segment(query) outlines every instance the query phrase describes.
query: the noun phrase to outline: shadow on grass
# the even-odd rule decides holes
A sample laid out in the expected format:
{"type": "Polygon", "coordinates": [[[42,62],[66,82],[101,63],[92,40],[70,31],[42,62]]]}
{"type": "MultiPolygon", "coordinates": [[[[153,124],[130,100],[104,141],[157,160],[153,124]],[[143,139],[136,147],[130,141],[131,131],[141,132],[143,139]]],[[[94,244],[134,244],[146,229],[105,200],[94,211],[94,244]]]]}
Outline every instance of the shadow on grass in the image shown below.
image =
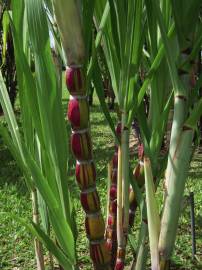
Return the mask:
{"type": "Polygon", "coordinates": [[[8,149],[3,143],[2,137],[1,139],[0,137],[0,165],[1,163],[0,172],[0,188],[3,189],[5,185],[9,186],[15,186],[18,193],[18,195],[23,195],[27,194],[28,190],[26,186],[26,184],[22,176],[22,174],[11,154],[8,149]]]}

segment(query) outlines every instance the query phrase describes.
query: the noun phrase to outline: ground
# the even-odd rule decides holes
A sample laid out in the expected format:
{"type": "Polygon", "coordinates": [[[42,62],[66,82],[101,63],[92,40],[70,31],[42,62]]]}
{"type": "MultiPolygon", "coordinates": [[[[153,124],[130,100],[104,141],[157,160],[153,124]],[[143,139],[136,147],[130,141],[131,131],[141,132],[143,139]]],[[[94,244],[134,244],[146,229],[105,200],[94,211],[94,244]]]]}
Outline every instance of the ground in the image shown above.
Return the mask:
{"type": "MultiPolygon", "coordinates": [[[[30,195],[25,185],[23,177],[16,164],[0,137],[0,140],[0,227],[0,269],[5,270],[31,270],[36,269],[35,265],[33,244],[31,235],[15,220],[14,215],[17,215],[26,218],[28,222],[31,218],[31,200],[30,195]]],[[[192,256],[191,234],[190,223],[190,208],[189,204],[185,202],[182,208],[182,213],[180,220],[175,252],[173,256],[173,269],[183,270],[202,269],[202,265],[199,261],[202,257],[202,239],[201,235],[202,219],[202,194],[201,190],[202,178],[202,154],[195,153],[191,166],[185,190],[185,196],[189,195],[190,192],[194,192],[195,199],[196,232],[197,256],[193,261],[192,256]]],[[[91,127],[93,139],[93,148],[97,171],[97,180],[98,188],[101,199],[102,206],[105,205],[106,195],[107,163],[113,152],[113,138],[96,99],[94,105],[91,109],[91,127]]],[[[74,180],[74,161],[70,158],[70,175],[67,179],[71,188],[76,208],[79,236],[77,246],[80,269],[92,270],[88,252],[88,243],[86,239],[83,225],[84,215],[79,202],[79,191],[74,180]]],[[[129,264],[131,260],[131,252],[128,252],[127,263],[129,264]]],[[[138,218],[133,232],[135,237],[138,224],[137,226],[138,218]]],[[[66,97],[64,97],[64,109],[66,106],[66,97]]],[[[115,119],[115,113],[112,113],[113,118],[115,119]]],[[[162,190],[158,190],[159,195],[162,190]]],[[[104,214],[107,209],[103,209],[104,214]]]]}

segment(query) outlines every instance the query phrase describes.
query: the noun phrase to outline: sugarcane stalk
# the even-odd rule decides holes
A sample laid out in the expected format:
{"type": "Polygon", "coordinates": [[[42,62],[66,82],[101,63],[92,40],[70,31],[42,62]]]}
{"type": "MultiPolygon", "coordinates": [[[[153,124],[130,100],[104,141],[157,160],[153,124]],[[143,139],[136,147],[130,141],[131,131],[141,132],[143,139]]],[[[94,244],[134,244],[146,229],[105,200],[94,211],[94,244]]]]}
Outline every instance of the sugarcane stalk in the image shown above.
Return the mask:
{"type": "Polygon", "coordinates": [[[167,192],[164,209],[161,221],[161,228],[159,240],[159,250],[161,258],[160,257],[161,265],[161,270],[166,269],[166,265],[169,264],[170,256],[171,256],[174,245],[177,229],[178,221],[180,213],[180,207],[184,189],[190,161],[191,153],[191,149],[193,134],[193,129],[184,129],[179,139],[179,142],[176,150],[175,155],[172,160],[173,162],[173,168],[170,173],[170,177],[169,181],[173,181],[169,185],[167,192]]]}
{"type": "Polygon", "coordinates": [[[116,270],[120,270],[124,269],[125,253],[126,246],[128,233],[129,221],[129,130],[126,125],[127,119],[127,115],[124,111],[122,114],[122,122],[121,139],[121,143],[119,147],[118,156],[118,174],[117,209],[117,237],[118,243],[117,256],[115,268],[116,270]]]}
{"type": "Polygon", "coordinates": [[[152,270],[160,270],[159,261],[158,243],[159,239],[160,225],[160,220],[158,208],[154,193],[155,193],[155,187],[154,185],[152,172],[150,159],[148,157],[144,157],[144,162],[145,180],[146,200],[147,213],[148,223],[149,239],[151,258],[151,266],[152,270]]]}
{"type": "MultiPolygon", "coordinates": [[[[44,259],[42,245],[40,241],[36,238],[34,238],[35,253],[37,265],[37,270],[43,270],[45,269],[44,264],[44,259]]],[[[32,207],[33,217],[33,221],[37,226],[39,223],[39,214],[38,207],[37,190],[35,189],[31,191],[32,199],[32,207]]]]}
{"type": "MultiPolygon", "coordinates": [[[[169,152],[168,159],[168,163],[166,171],[165,184],[166,190],[167,188],[168,190],[170,181],[169,182],[170,177],[169,174],[172,170],[172,159],[175,153],[177,144],[178,144],[179,138],[186,114],[187,90],[189,87],[189,81],[190,77],[186,70],[179,69],[178,72],[181,79],[181,83],[183,83],[184,87],[183,92],[180,88],[179,90],[180,91],[175,93],[174,102],[174,110],[170,140],[169,152]]],[[[181,59],[186,59],[188,56],[186,50],[185,51],[181,53],[181,59]]]]}
{"type": "MultiPolygon", "coordinates": [[[[112,162],[111,160],[108,164],[108,174],[107,181],[108,179],[107,184],[107,200],[106,211],[106,215],[105,228],[107,228],[108,222],[109,213],[110,205],[110,193],[111,183],[112,167],[112,162]]],[[[105,230],[105,238],[107,237],[107,233],[105,230]]]]}
{"type": "Polygon", "coordinates": [[[88,105],[85,87],[85,76],[81,68],[71,67],[67,69],[67,86],[70,92],[71,96],[68,109],[68,117],[72,127],[72,132],[71,141],[72,151],[77,161],[76,168],[76,178],[81,191],[81,203],[86,215],[85,223],[87,236],[90,242],[90,253],[93,263],[95,269],[100,269],[101,267],[105,267],[105,269],[110,269],[109,262],[111,260],[106,248],[106,242],[104,239],[104,234],[105,230],[104,221],[101,212],[100,202],[96,187],[96,178],[95,167],[92,155],[92,148],[89,129],[89,120],[88,105]],[[76,88],[72,87],[76,85],[76,88]]]}
{"type": "MultiPolygon", "coordinates": [[[[110,253],[112,270],[113,268],[114,270],[115,259],[116,261],[117,244],[116,227],[116,222],[117,202],[117,179],[116,175],[113,178],[114,174],[118,174],[117,173],[117,165],[113,166],[113,161],[112,163],[112,168],[110,178],[111,176],[110,182],[111,180],[109,191],[109,198],[108,213],[107,218],[106,235],[107,247],[110,253]]],[[[117,153],[114,154],[115,158],[117,159],[117,153]]]]}
{"type": "MultiPolygon", "coordinates": [[[[109,180],[110,182],[108,196],[108,211],[106,229],[106,237],[108,250],[110,251],[111,259],[111,265],[112,269],[114,269],[116,260],[117,248],[117,236],[116,232],[117,228],[116,224],[117,222],[117,176],[118,156],[118,147],[119,146],[115,145],[115,152],[111,162],[110,161],[111,166],[110,167],[109,180]]],[[[120,137],[121,131],[121,123],[118,123],[116,130],[116,133],[118,137],[120,137]]]]}
{"type": "MultiPolygon", "coordinates": [[[[183,194],[190,161],[192,152],[191,150],[192,146],[193,129],[185,126],[183,126],[185,120],[186,112],[186,91],[185,89],[185,93],[175,94],[174,112],[172,130],[171,132],[170,147],[166,172],[165,189],[165,199],[163,212],[161,220],[161,227],[159,239],[160,267],[161,270],[169,269],[170,259],[174,246],[177,231],[177,227],[180,213],[180,207],[183,194]]],[[[186,89],[190,89],[190,74],[185,70],[179,70],[179,73],[186,89]]],[[[182,58],[187,58],[191,49],[187,49],[182,52],[182,58]]]]}
{"type": "Polygon", "coordinates": [[[123,188],[123,203],[122,207],[124,211],[123,216],[123,231],[126,239],[128,234],[129,220],[129,130],[126,126],[125,128],[124,126],[122,139],[123,155],[123,166],[122,164],[123,172],[122,180],[123,188]]]}
{"type": "Polygon", "coordinates": [[[123,223],[123,217],[122,198],[122,165],[123,167],[122,158],[122,149],[121,145],[119,145],[118,150],[118,165],[117,184],[117,240],[118,244],[117,257],[115,269],[123,269],[124,267],[125,250],[124,248],[125,240],[124,242],[123,223]]]}
{"type": "Polygon", "coordinates": [[[81,192],[80,198],[83,209],[86,215],[85,222],[86,233],[90,244],[90,254],[93,264],[95,270],[103,269],[110,270],[110,256],[106,246],[106,241],[104,238],[105,226],[101,210],[100,202],[96,186],[96,171],[92,153],[92,144],[89,123],[89,107],[87,95],[86,82],[87,73],[84,68],[85,58],[85,48],[80,17],[80,13],[77,4],[74,0],[65,1],[67,0],[53,0],[54,8],[57,21],[61,35],[62,42],[67,59],[68,65],[66,72],[66,85],[70,94],[70,98],[67,115],[72,127],[71,144],[72,151],[76,161],[76,179],[81,192]]]}
{"type": "Polygon", "coordinates": [[[75,1],[73,0],[52,0],[57,23],[58,25],[61,36],[62,43],[64,50],[68,63],[69,66],[81,64],[83,64],[85,59],[85,45],[84,43],[82,29],[80,11],[79,13],[78,7],[75,1]]]}
{"type": "Polygon", "coordinates": [[[185,115],[185,109],[186,97],[182,95],[176,95],[175,98],[174,108],[174,112],[172,128],[171,132],[170,145],[168,157],[168,163],[166,171],[165,184],[165,188],[168,189],[169,187],[170,179],[170,175],[169,175],[172,169],[173,164],[172,163],[172,159],[174,155],[176,148],[176,146],[179,140],[180,131],[182,127],[184,121],[185,115]]]}

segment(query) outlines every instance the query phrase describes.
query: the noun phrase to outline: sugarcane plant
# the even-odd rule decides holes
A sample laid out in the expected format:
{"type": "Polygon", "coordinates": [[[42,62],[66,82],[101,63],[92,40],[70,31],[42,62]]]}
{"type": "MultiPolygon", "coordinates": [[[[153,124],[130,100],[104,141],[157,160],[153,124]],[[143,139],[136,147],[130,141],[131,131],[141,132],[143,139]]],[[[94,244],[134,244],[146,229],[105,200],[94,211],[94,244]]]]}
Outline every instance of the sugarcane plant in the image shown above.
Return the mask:
{"type": "MultiPolygon", "coordinates": [[[[61,269],[79,269],[76,248],[77,233],[75,228],[74,207],[68,186],[69,174],[67,163],[69,158],[68,139],[62,107],[61,69],[55,66],[51,52],[49,33],[51,31],[57,45],[58,53],[66,65],[65,80],[69,95],[67,118],[71,126],[70,144],[72,152],[76,160],[75,178],[80,190],[80,202],[85,214],[85,227],[93,269],[123,270],[125,266],[126,248],[129,241],[133,247],[135,256],[130,269],[141,270],[147,269],[146,265],[150,250],[151,270],[169,270],[174,245],[186,178],[192,155],[192,138],[202,111],[202,100],[198,98],[201,81],[200,75],[196,76],[197,57],[202,44],[202,27],[200,15],[200,1],[144,0],[106,0],[92,1],[38,0],[22,1],[12,0],[12,13],[8,14],[13,36],[21,113],[22,133],[19,129],[19,125],[11,105],[2,76],[0,80],[0,98],[7,125],[0,124],[1,134],[25,176],[26,182],[33,198],[34,222],[30,225],[18,218],[51,253],[57,260],[61,269]],[[92,83],[95,88],[102,109],[115,140],[115,151],[108,170],[108,214],[105,222],[102,214],[100,201],[96,186],[96,172],[90,128],[88,96],[92,83]],[[116,99],[118,115],[116,128],[104,99],[102,68],[100,66],[99,51],[101,51],[116,99]],[[139,149],[135,168],[131,167],[129,151],[131,128],[135,119],[138,126],[139,149]],[[164,200],[160,210],[155,197],[156,190],[162,187],[161,183],[164,178],[164,200]],[[133,226],[138,210],[140,214],[140,232],[133,232],[133,226]],[[172,128],[170,138],[166,141],[168,121],[173,110],[172,128]],[[145,97],[150,99],[145,106],[145,97]],[[137,247],[133,244],[137,238],[137,247]],[[53,27],[52,21],[56,22],[53,27]]],[[[44,269],[42,248],[37,241],[36,248],[39,269],[44,269]]]]}
{"type": "MultiPolygon", "coordinates": [[[[146,204],[150,243],[152,269],[168,269],[170,261],[170,257],[173,249],[180,209],[180,203],[182,198],[186,176],[191,157],[191,147],[193,132],[186,127],[183,128],[189,113],[195,115],[195,125],[201,112],[201,99],[197,104],[198,115],[190,111],[198,95],[198,88],[195,84],[194,60],[200,47],[201,41],[201,24],[199,16],[200,1],[186,3],[181,12],[181,21],[175,12],[179,9],[173,1],[165,1],[160,4],[155,1],[145,1],[146,11],[143,12],[143,5],[142,1],[136,1],[136,5],[142,12],[141,29],[148,31],[142,42],[143,49],[146,57],[142,58],[143,68],[145,68],[148,75],[144,79],[139,87],[137,80],[137,69],[134,75],[135,80],[133,91],[129,95],[134,95],[132,108],[128,107],[127,112],[129,116],[125,129],[130,128],[133,117],[137,117],[140,126],[144,149],[143,162],[144,166],[146,186],[146,204]],[[155,202],[154,193],[166,168],[166,176],[165,187],[172,186],[172,195],[168,196],[167,189],[165,193],[165,205],[163,209],[161,223],[158,209],[155,202]],[[162,148],[163,140],[166,129],[169,112],[174,107],[174,113],[170,144],[168,148],[168,160],[162,148]],[[183,150],[178,148],[180,142],[189,154],[183,160],[185,167],[179,176],[175,171],[176,167],[173,154],[177,155],[180,160],[177,166],[182,165],[183,150]],[[150,91],[150,100],[148,118],[141,101],[146,92],[148,87],[150,91]],[[190,101],[185,110],[185,104],[186,96],[192,87],[193,89],[195,100],[190,101]],[[186,49],[186,43],[194,44],[194,48],[186,49]],[[186,17],[190,17],[190,28],[187,21],[186,17]],[[169,207],[177,202],[178,207],[169,207]],[[173,93],[175,102],[173,106],[173,93]],[[174,180],[175,184],[169,184],[174,180]]],[[[127,32],[127,11],[131,13],[131,6],[118,1],[109,1],[111,20],[103,31],[104,35],[102,44],[108,65],[120,110],[124,115],[124,109],[122,102],[128,93],[124,86],[126,75],[121,79],[122,68],[121,53],[126,53],[124,45],[124,36],[127,32]],[[121,22],[126,18],[126,23],[121,22]]],[[[124,234],[119,230],[124,228],[124,222],[117,216],[117,234],[119,245],[124,246],[124,234]]],[[[105,7],[105,1],[98,1],[96,8],[96,18],[99,22],[105,7]]],[[[122,177],[122,183],[118,181],[118,193],[117,200],[119,205],[126,193],[119,197],[126,180],[122,177]]],[[[121,164],[121,156],[117,166],[123,174],[123,166],[128,166],[128,161],[123,152],[121,154],[124,158],[124,165],[121,164]]],[[[145,269],[142,263],[133,264],[133,269],[145,269]]],[[[144,219],[142,221],[145,235],[139,235],[144,239],[147,232],[144,219]]],[[[137,51],[140,40],[136,37],[134,45],[137,51]]],[[[140,244],[137,254],[142,253],[142,248],[140,244]]],[[[118,209],[116,215],[122,215],[122,210],[118,209]]],[[[122,126],[124,131],[124,118],[122,118],[122,126]]],[[[136,22],[135,27],[141,25],[136,22]]],[[[127,203],[123,205],[127,210],[127,203]]],[[[124,138],[121,145],[125,143],[124,138]]],[[[131,54],[126,54],[128,58],[131,54]]]]}

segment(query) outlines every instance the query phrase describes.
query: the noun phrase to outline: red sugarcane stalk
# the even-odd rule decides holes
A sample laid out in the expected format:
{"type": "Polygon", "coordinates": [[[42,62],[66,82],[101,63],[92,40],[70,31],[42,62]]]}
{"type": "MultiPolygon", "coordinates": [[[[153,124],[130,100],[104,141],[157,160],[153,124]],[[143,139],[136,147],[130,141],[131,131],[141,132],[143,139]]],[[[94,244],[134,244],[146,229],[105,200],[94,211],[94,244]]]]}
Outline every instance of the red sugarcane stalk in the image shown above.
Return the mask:
{"type": "MultiPolygon", "coordinates": [[[[118,157],[118,147],[119,146],[115,145],[115,152],[111,162],[112,170],[111,168],[110,182],[109,201],[109,205],[107,221],[106,234],[107,246],[111,256],[111,266],[113,270],[115,266],[115,265],[117,250],[117,236],[116,232],[117,222],[117,177],[118,157]]],[[[116,130],[117,136],[120,137],[121,131],[121,123],[118,123],[116,130]]]]}
{"type": "MultiPolygon", "coordinates": [[[[119,167],[118,174],[117,178],[118,180],[118,189],[117,207],[119,207],[117,210],[117,234],[118,244],[117,255],[116,259],[115,270],[123,270],[124,268],[126,251],[125,248],[127,243],[128,233],[128,228],[126,229],[124,222],[124,218],[126,213],[124,214],[125,208],[123,203],[123,197],[119,195],[122,194],[123,196],[123,190],[121,190],[123,187],[123,182],[124,184],[122,177],[122,167],[119,167]],[[121,211],[120,207],[122,207],[121,211]]],[[[129,215],[129,223],[127,226],[131,227],[133,225],[135,212],[137,207],[137,202],[135,196],[135,194],[131,188],[128,189],[130,189],[129,196],[129,212],[126,214],[129,215]]],[[[121,163],[122,165],[122,161],[120,157],[118,161],[118,166],[120,166],[121,163]]],[[[122,137],[122,142],[124,146],[124,139],[126,139],[126,137],[122,137]]],[[[123,132],[125,132],[125,128],[124,127],[123,132]]],[[[127,206],[127,211],[128,211],[128,207],[127,206]]]]}
{"type": "Polygon", "coordinates": [[[89,111],[86,93],[86,75],[85,75],[82,67],[70,66],[66,72],[66,81],[67,87],[70,93],[70,99],[68,109],[68,118],[72,126],[71,145],[72,151],[77,161],[76,164],[76,179],[81,191],[80,200],[86,215],[85,222],[86,233],[90,243],[90,255],[93,262],[94,269],[98,270],[102,269],[111,270],[110,263],[110,255],[106,246],[106,240],[104,239],[105,227],[104,221],[101,212],[100,202],[96,187],[96,170],[92,155],[92,146],[89,128],[89,111]]]}

